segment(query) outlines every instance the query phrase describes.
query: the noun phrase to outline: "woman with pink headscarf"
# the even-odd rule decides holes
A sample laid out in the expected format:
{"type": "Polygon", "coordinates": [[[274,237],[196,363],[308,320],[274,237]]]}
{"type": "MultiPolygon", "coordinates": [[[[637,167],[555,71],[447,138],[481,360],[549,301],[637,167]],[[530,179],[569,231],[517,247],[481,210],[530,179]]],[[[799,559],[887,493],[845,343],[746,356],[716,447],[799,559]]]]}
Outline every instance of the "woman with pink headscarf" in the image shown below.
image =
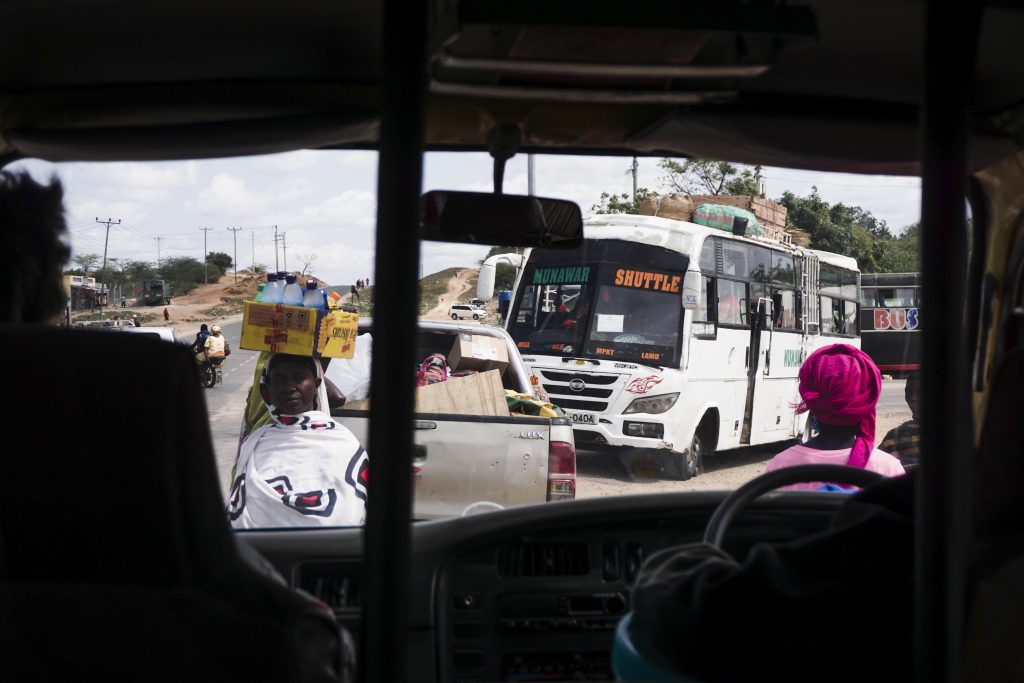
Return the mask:
{"type": "MultiPolygon", "coordinates": [[[[797,413],[809,412],[819,426],[819,433],[804,444],[796,445],[776,455],[769,463],[767,471],[804,464],[823,464],[844,465],[866,469],[890,477],[904,474],[904,468],[894,456],[874,448],[876,416],[875,409],[881,390],[880,372],[870,357],[855,347],[844,344],[835,344],[817,350],[806,359],[799,372],[799,391],[802,401],[797,406],[797,413]]],[[[800,483],[785,488],[792,490],[818,490],[822,483],[800,483]]]]}

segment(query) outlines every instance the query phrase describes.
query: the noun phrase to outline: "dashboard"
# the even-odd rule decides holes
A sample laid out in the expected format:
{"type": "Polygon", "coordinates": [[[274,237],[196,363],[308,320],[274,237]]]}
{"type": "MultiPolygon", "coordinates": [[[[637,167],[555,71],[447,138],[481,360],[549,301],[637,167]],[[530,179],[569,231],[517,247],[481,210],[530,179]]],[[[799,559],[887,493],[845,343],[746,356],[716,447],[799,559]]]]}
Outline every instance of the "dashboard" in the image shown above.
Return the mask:
{"type": "MultiPolygon", "coordinates": [[[[645,558],[662,548],[700,541],[707,521],[727,492],[693,492],[579,500],[515,508],[467,517],[418,523],[412,528],[408,651],[411,680],[456,683],[500,681],[614,680],[610,660],[613,631],[619,619],[629,610],[630,589],[645,558]]],[[[363,542],[360,528],[241,532],[239,536],[272,563],[289,582],[328,603],[358,640],[360,614],[373,601],[362,590],[363,542]]],[[[743,511],[731,525],[725,548],[740,558],[758,541],[786,542],[824,529],[845,496],[802,492],[767,494],[743,511]]]]}

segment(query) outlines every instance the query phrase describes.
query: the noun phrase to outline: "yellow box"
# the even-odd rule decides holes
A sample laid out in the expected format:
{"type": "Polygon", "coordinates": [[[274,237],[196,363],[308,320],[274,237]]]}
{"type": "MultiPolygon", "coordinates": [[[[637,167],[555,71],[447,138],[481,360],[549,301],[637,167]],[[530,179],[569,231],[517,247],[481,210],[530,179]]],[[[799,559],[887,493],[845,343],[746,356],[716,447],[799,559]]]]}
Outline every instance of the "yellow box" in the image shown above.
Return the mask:
{"type": "Polygon", "coordinates": [[[352,358],[354,354],[359,314],[336,310],[327,310],[245,301],[240,347],[249,350],[310,356],[320,356],[332,358],[352,358]]]}

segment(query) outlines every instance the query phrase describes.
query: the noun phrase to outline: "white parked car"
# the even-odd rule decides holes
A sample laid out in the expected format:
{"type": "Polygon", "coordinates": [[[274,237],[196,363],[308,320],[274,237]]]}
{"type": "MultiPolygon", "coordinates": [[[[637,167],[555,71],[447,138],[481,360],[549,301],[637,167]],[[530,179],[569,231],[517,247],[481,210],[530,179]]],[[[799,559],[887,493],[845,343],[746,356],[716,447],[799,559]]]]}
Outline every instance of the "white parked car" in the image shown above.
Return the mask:
{"type": "Polygon", "coordinates": [[[455,320],[470,318],[477,320],[487,315],[485,310],[476,307],[468,304],[455,304],[450,307],[449,312],[450,317],[455,320]]]}

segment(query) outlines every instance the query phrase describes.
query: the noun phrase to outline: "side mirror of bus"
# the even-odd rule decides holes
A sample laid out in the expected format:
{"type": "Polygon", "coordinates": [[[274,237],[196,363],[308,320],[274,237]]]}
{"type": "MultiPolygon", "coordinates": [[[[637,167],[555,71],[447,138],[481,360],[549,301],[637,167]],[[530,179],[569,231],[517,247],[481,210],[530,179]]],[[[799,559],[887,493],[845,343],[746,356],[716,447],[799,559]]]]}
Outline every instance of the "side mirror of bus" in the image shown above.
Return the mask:
{"type": "Polygon", "coordinates": [[[682,305],[685,310],[695,310],[699,307],[701,295],[701,288],[703,284],[703,278],[701,274],[695,271],[686,271],[683,278],[682,297],[682,305]]]}
{"type": "Polygon", "coordinates": [[[583,238],[583,222],[582,213],[578,205],[570,201],[529,196],[452,191],[431,191],[422,196],[422,236],[425,240],[486,245],[561,248],[571,248],[579,245],[583,238]]]}

